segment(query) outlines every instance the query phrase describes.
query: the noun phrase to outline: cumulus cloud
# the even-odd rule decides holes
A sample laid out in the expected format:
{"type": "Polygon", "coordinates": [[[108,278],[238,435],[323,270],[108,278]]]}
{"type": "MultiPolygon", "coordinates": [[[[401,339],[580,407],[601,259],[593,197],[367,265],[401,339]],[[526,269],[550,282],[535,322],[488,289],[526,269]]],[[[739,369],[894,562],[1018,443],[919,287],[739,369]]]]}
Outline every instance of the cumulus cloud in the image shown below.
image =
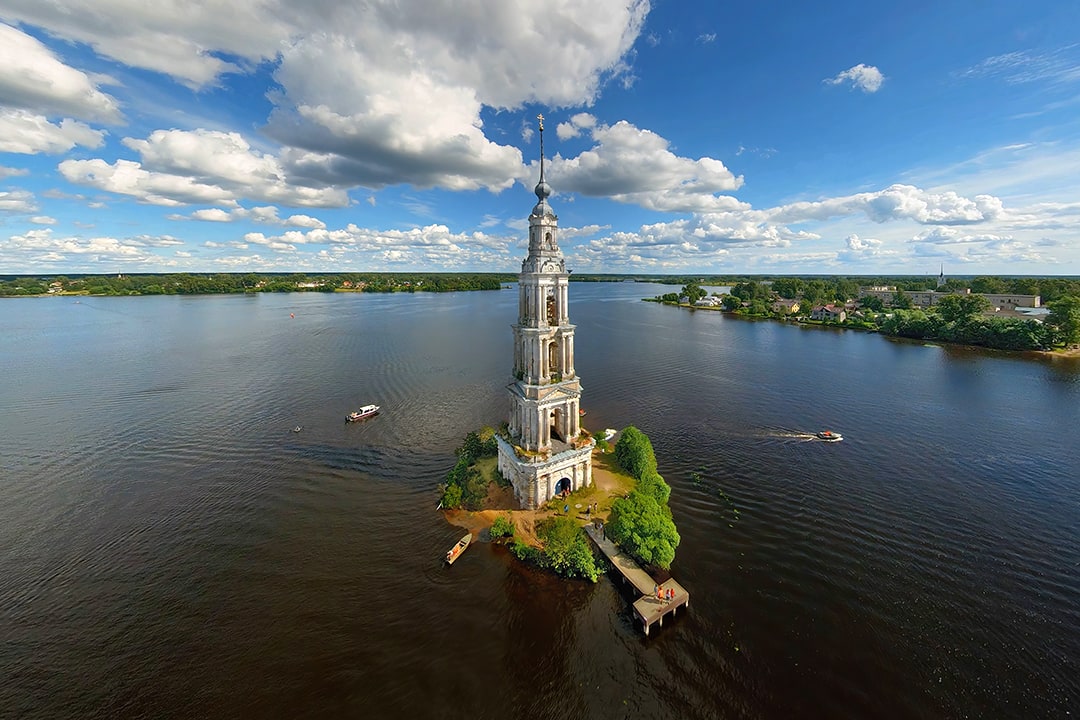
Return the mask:
{"type": "Polygon", "coordinates": [[[57,123],[50,122],[45,116],[18,109],[0,108],[0,152],[27,154],[45,153],[56,154],[67,151],[78,145],[90,148],[98,148],[102,143],[105,132],[91,129],[86,123],[70,119],[64,119],[57,123]]]}
{"type": "Polygon", "coordinates": [[[907,219],[924,224],[969,224],[994,219],[1001,214],[1003,207],[1001,199],[987,195],[979,195],[972,199],[963,197],[952,191],[933,193],[911,185],[895,184],[883,190],[839,197],[813,202],[797,202],[775,208],[767,212],[773,222],[790,223],[829,219],[835,217],[864,214],[874,222],[881,223],[893,220],[907,219]]]}
{"type": "MultiPolygon", "coordinates": [[[[582,113],[571,118],[570,127],[576,131],[588,131],[595,146],[573,158],[554,157],[551,161],[551,177],[558,191],[576,192],[589,196],[608,197],[619,202],[634,204],[653,210],[665,211],[704,212],[748,207],[731,196],[720,194],[738,189],[744,180],[732,174],[721,161],[706,157],[694,160],[671,153],[669,142],[651,131],[640,129],[625,121],[609,126],[597,122],[593,116],[582,113]]],[[[538,173],[534,162],[521,180],[526,183],[538,173]]]]}
{"type": "Polygon", "coordinates": [[[481,267],[508,267],[513,261],[510,256],[511,242],[506,238],[480,232],[466,233],[454,233],[445,225],[437,224],[406,230],[380,230],[363,228],[350,224],[344,228],[334,229],[317,228],[305,231],[295,230],[276,235],[253,232],[244,236],[245,243],[264,247],[276,253],[294,253],[306,246],[323,246],[340,261],[361,256],[374,266],[403,265],[418,267],[470,268],[481,267]]]}
{"type": "Polygon", "coordinates": [[[41,225],[52,225],[56,224],[57,220],[55,218],[48,216],[34,216],[29,219],[30,223],[41,225]]]}
{"type": "Polygon", "coordinates": [[[832,85],[848,84],[853,88],[857,88],[866,93],[875,93],[881,88],[885,78],[878,68],[860,63],[840,73],[834,77],[826,79],[822,82],[832,85]]]}
{"type": "Polygon", "coordinates": [[[29,170],[22,168],[14,168],[0,165],[0,179],[9,177],[24,176],[29,174],[29,170]]]}
{"type": "Polygon", "coordinates": [[[885,248],[882,240],[871,238],[863,238],[856,234],[851,234],[845,240],[846,249],[837,253],[836,259],[841,262],[863,262],[870,259],[899,255],[897,251],[885,248]]]}
{"type": "Polygon", "coordinates": [[[129,238],[119,238],[106,236],[85,238],[74,236],[56,237],[51,228],[41,228],[12,236],[4,243],[0,244],[0,262],[7,266],[34,267],[61,267],[68,272],[98,271],[103,262],[115,267],[156,265],[165,268],[169,263],[152,250],[180,245],[181,241],[169,236],[141,235],[129,238]]]}
{"type": "Polygon", "coordinates": [[[14,191],[0,191],[0,212],[19,213],[30,213],[37,210],[37,206],[31,193],[26,191],[16,190],[14,191]]]}
{"type": "Polygon", "coordinates": [[[112,164],[100,159],[63,161],[59,168],[64,177],[72,182],[134,197],[142,202],[159,205],[212,204],[236,205],[240,198],[283,203],[291,206],[340,207],[348,204],[347,194],[342,190],[292,182],[283,166],[276,157],[254,151],[240,134],[206,130],[158,130],[145,139],[125,138],[124,144],[139,153],[142,161],[119,160],[112,164]]]}
{"type": "Polygon", "coordinates": [[[283,219],[279,217],[277,208],[272,206],[262,206],[250,208],[238,207],[227,210],[219,208],[207,208],[194,211],[188,216],[176,214],[167,217],[172,220],[194,220],[224,223],[245,220],[265,224],[310,228],[326,228],[325,223],[318,219],[304,214],[295,214],[283,219]]]}
{"type": "Polygon", "coordinates": [[[469,4],[440,0],[420,4],[381,0],[358,4],[341,0],[299,4],[285,0],[235,0],[229,3],[191,3],[160,8],[131,0],[68,0],[62,6],[31,0],[10,0],[4,16],[43,27],[56,36],[87,43],[99,53],[136,67],[160,71],[197,88],[215,82],[219,76],[265,60],[276,61],[275,79],[281,89],[270,96],[276,107],[265,132],[297,150],[284,156],[290,172],[319,185],[356,185],[379,188],[399,183],[464,190],[483,188],[496,191],[509,186],[519,174],[521,159],[518,149],[490,140],[483,131],[481,108],[512,109],[531,102],[557,107],[592,103],[604,82],[627,71],[626,60],[649,12],[649,0],[598,0],[588,3],[541,4],[528,0],[478,0],[469,4]],[[538,58],[543,58],[544,72],[533,72],[538,58]]]}
{"type": "Polygon", "coordinates": [[[972,233],[951,227],[937,227],[920,232],[909,240],[910,243],[921,243],[939,245],[958,245],[1012,240],[1013,238],[992,233],[972,233]]]}
{"type": "Polygon", "coordinates": [[[596,118],[592,115],[584,112],[573,115],[568,122],[559,123],[556,128],[556,133],[560,140],[566,140],[574,137],[578,137],[583,129],[590,130],[596,127],[597,123],[596,118]]]}
{"type": "Polygon", "coordinates": [[[145,170],[138,163],[126,160],[119,160],[112,164],[100,159],[88,160],[63,160],[58,167],[60,173],[70,182],[136,198],[143,203],[165,206],[176,206],[193,203],[222,203],[235,202],[233,193],[216,186],[198,182],[189,177],[163,173],[152,173],[145,170]]]}
{"type": "Polygon", "coordinates": [[[35,38],[13,27],[0,23],[0,103],[9,107],[30,111],[35,114],[66,115],[89,120],[117,122],[121,119],[118,103],[114,98],[100,91],[88,75],[61,62],[56,55],[35,38]]]}

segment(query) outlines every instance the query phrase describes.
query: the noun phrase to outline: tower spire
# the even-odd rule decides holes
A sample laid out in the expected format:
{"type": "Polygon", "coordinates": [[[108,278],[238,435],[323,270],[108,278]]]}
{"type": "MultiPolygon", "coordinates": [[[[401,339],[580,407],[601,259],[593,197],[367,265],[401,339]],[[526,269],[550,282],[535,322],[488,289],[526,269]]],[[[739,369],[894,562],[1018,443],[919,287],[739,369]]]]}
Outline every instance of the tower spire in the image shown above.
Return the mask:
{"type": "Polygon", "coordinates": [[[544,118],[542,114],[538,114],[537,118],[539,125],[540,147],[540,177],[539,182],[544,184],[544,157],[543,134],[544,129],[543,122],[544,118]]]}

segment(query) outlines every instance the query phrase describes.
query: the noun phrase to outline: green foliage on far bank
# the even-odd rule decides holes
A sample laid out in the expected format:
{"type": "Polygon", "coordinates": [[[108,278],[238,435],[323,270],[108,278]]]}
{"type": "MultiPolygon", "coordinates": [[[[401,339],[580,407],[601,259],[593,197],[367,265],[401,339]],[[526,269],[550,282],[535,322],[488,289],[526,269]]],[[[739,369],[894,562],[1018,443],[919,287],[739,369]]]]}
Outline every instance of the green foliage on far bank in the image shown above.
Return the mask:
{"type": "Polygon", "coordinates": [[[76,294],[102,296],[174,295],[280,292],[324,292],[347,291],[374,292],[436,292],[501,289],[503,283],[517,281],[515,274],[483,273],[340,273],[302,274],[212,273],[206,274],[174,273],[170,274],[137,274],[27,277],[11,276],[0,280],[0,296],[19,296],[53,294],[76,294]]]}
{"type": "Polygon", "coordinates": [[[658,473],[655,455],[650,441],[646,435],[633,425],[623,430],[615,449],[615,458],[618,464],[637,479],[636,487],[627,497],[614,500],[606,529],[607,535],[629,553],[644,563],[669,568],[674,559],[675,551],[681,540],[674,523],[668,503],[671,488],[658,473]]]}
{"type": "Polygon", "coordinates": [[[447,509],[465,508],[471,510],[479,509],[487,495],[488,478],[477,466],[477,460],[497,455],[497,443],[495,439],[495,429],[485,426],[479,432],[475,431],[468,433],[462,445],[455,452],[458,459],[454,466],[447,475],[445,483],[441,486],[442,494],[441,500],[442,506],[447,509]]]}

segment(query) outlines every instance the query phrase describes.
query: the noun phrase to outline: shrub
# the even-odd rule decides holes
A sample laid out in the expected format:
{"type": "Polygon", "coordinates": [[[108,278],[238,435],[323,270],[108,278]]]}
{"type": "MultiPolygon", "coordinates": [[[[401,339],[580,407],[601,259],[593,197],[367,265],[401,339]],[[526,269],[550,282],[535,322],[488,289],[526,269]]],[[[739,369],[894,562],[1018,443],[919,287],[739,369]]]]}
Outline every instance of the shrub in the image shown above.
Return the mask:
{"type": "Polygon", "coordinates": [[[640,478],[648,471],[656,472],[657,465],[655,455],[649,438],[642,432],[634,426],[628,426],[623,431],[615,447],[615,459],[620,466],[636,478],[640,478]]]}
{"type": "Polygon", "coordinates": [[[600,570],[595,561],[583,529],[573,520],[567,517],[556,517],[538,524],[537,532],[543,543],[543,547],[540,553],[540,565],[549,568],[561,576],[583,578],[595,582],[599,578],[600,570]]]}
{"type": "Polygon", "coordinates": [[[445,485],[441,501],[443,508],[450,509],[455,509],[460,507],[462,503],[462,490],[460,486],[456,485],[445,485]]]}
{"type": "Polygon", "coordinates": [[[490,535],[492,539],[497,539],[507,537],[512,537],[514,534],[514,527],[509,515],[500,515],[494,521],[490,530],[490,535]]]}
{"type": "Polygon", "coordinates": [[[515,537],[510,544],[510,551],[517,559],[535,564],[540,565],[540,553],[537,549],[532,547],[515,537]]]}

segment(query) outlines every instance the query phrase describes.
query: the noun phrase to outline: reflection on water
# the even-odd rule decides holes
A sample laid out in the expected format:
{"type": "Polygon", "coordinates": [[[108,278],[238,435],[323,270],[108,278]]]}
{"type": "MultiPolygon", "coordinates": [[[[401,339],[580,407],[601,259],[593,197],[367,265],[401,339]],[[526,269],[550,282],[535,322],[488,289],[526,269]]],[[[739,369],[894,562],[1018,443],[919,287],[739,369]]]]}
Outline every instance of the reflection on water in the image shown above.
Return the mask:
{"type": "Polygon", "coordinates": [[[501,547],[477,542],[449,569],[440,560],[460,534],[434,513],[440,483],[465,432],[506,415],[515,292],[446,294],[46,299],[7,301],[0,316],[0,352],[7,375],[0,389],[0,628],[0,708],[16,717],[495,717],[1049,717],[1080,704],[1079,451],[1068,429],[1080,422],[1079,364],[893,341],[878,336],[738,320],[638,301],[674,288],[627,283],[572,285],[571,310],[590,429],[638,425],[653,440],[682,540],[673,572],[695,597],[690,610],[647,640],[634,628],[627,599],[614,583],[567,583],[519,564],[501,547]],[[344,414],[370,402],[383,406],[382,415],[347,425],[344,414]],[[843,443],[821,443],[814,434],[825,427],[844,433],[843,443]]]}

